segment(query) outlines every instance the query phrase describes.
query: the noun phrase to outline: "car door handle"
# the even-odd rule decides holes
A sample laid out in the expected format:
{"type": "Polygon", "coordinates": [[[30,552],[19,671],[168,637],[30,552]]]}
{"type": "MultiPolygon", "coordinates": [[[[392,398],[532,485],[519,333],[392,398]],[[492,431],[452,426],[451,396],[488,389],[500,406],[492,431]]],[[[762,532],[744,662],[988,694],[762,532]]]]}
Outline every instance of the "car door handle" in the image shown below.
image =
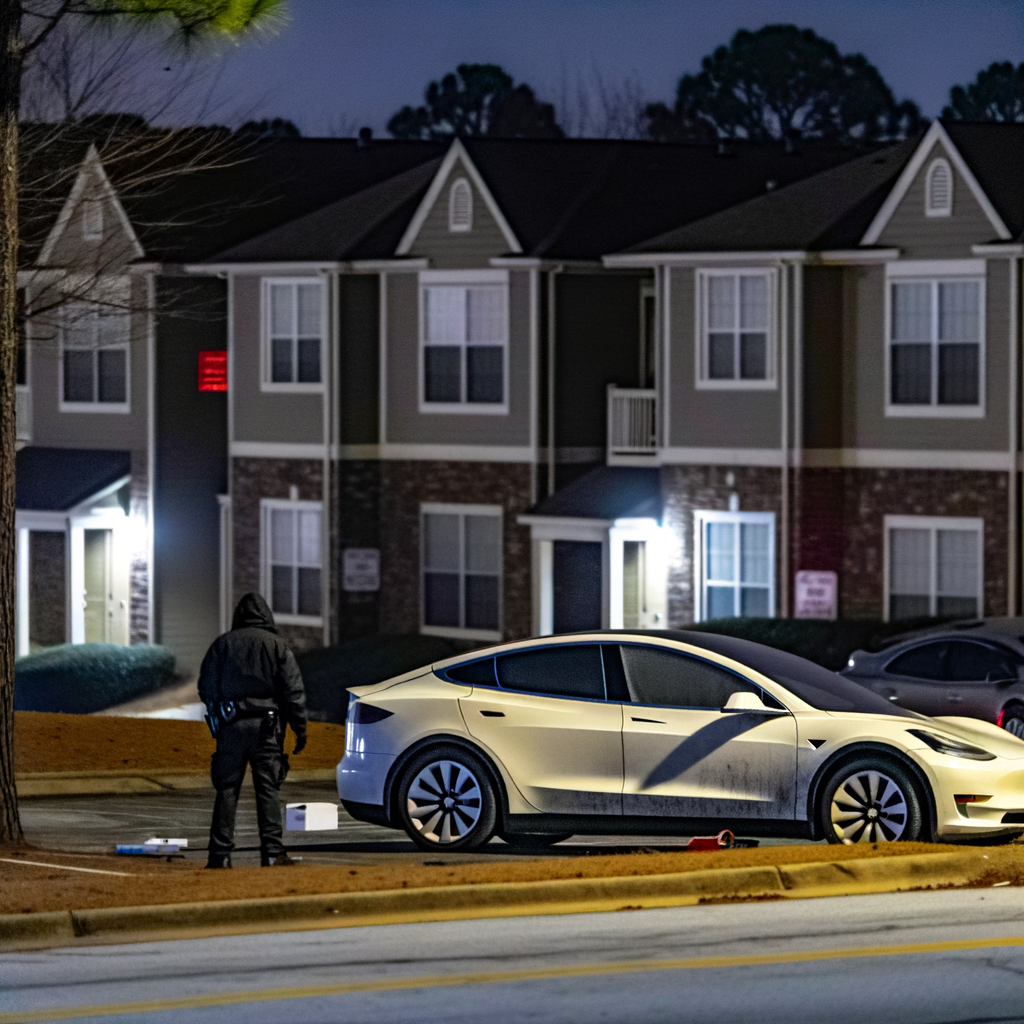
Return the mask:
{"type": "Polygon", "coordinates": [[[631,720],[635,722],[657,724],[667,724],[665,721],[646,718],[634,717],[631,716],[631,720]]]}
{"type": "Polygon", "coordinates": [[[505,717],[504,713],[500,711],[486,710],[481,710],[480,713],[483,717],[491,717],[496,718],[501,717],[505,717]]]}

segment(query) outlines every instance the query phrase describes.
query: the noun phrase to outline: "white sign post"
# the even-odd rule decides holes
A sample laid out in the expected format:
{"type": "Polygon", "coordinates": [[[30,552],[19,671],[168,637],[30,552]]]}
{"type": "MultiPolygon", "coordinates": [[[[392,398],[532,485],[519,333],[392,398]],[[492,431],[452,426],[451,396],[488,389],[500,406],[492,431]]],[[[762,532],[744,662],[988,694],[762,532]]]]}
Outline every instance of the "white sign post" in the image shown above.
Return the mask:
{"type": "Polygon", "coordinates": [[[345,548],[343,552],[343,590],[347,592],[361,593],[377,592],[380,588],[380,550],[375,548],[345,548]]]}
{"type": "Polygon", "coordinates": [[[838,586],[837,573],[830,571],[801,571],[796,573],[795,582],[795,603],[794,614],[796,618],[837,619],[837,598],[838,586]]]}

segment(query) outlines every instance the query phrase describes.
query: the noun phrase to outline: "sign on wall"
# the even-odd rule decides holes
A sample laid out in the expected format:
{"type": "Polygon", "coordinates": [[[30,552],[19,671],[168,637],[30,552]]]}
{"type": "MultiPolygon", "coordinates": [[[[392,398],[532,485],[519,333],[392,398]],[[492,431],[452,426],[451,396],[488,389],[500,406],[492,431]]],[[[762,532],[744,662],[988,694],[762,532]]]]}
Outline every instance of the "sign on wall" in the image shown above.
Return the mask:
{"type": "Polygon", "coordinates": [[[199,352],[198,365],[198,391],[203,392],[226,392],[228,388],[227,351],[222,350],[205,350],[199,352]]]}
{"type": "Polygon", "coordinates": [[[357,593],[376,592],[380,590],[380,551],[375,548],[345,548],[343,552],[343,576],[342,585],[344,591],[357,593]]]}
{"type": "Polygon", "coordinates": [[[796,618],[837,619],[837,598],[838,586],[837,573],[830,571],[801,571],[796,573],[794,613],[796,618]]]}

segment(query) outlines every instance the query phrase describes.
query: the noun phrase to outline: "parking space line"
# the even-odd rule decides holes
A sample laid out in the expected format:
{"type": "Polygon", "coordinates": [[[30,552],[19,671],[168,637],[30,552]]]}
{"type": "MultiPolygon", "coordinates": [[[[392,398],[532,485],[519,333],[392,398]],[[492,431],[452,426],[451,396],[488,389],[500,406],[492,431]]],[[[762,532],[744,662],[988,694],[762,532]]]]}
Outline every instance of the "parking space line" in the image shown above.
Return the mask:
{"type": "Polygon", "coordinates": [[[42,862],[38,862],[20,859],[0,857],[0,862],[31,866],[50,868],[61,870],[82,872],[123,877],[134,877],[132,874],[123,872],[114,871],[72,866],[42,862]]]}

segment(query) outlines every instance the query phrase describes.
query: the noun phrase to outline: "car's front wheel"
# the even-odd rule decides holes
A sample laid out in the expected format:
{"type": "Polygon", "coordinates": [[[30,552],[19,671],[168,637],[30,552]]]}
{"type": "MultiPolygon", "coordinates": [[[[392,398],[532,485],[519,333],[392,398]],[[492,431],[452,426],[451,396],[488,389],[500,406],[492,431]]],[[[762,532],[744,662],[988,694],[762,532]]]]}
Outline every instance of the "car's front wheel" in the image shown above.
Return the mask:
{"type": "Polygon", "coordinates": [[[497,818],[495,794],[487,769],[481,759],[460,747],[452,745],[435,747],[415,755],[403,769],[397,792],[397,813],[402,826],[413,841],[422,849],[455,851],[474,849],[488,842],[494,833],[497,818]]]}
{"type": "Polygon", "coordinates": [[[819,807],[820,824],[827,840],[832,843],[915,841],[920,838],[923,827],[921,803],[916,786],[908,770],[893,759],[867,756],[848,763],[837,770],[825,785],[819,807]]]}
{"type": "Polygon", "coordinates": [[[1024,705],[1018,702],[1014,702],[1006,706],[1003,712],[1002,719],[1002,725],[1004,729],[1020,739],[1024,739],[1024,705]]]}

